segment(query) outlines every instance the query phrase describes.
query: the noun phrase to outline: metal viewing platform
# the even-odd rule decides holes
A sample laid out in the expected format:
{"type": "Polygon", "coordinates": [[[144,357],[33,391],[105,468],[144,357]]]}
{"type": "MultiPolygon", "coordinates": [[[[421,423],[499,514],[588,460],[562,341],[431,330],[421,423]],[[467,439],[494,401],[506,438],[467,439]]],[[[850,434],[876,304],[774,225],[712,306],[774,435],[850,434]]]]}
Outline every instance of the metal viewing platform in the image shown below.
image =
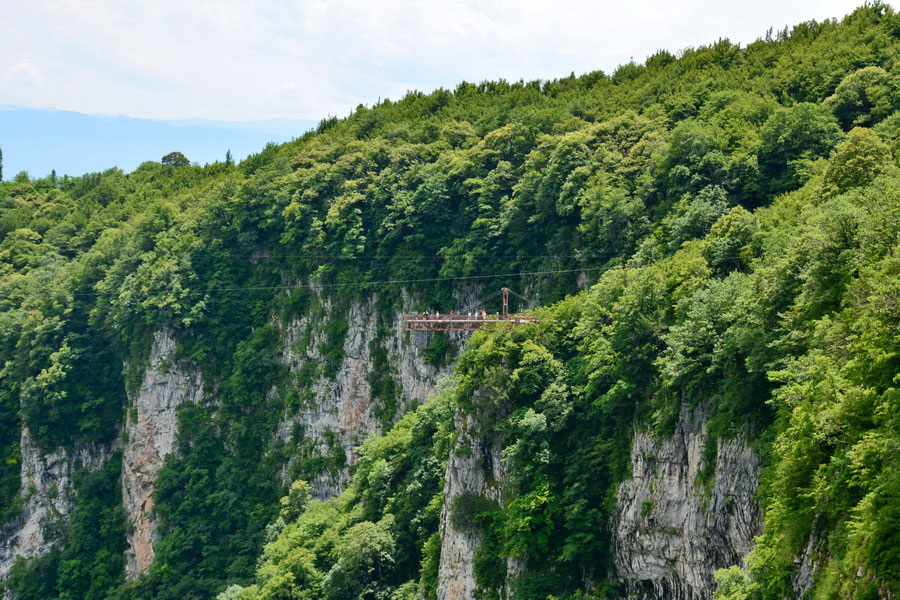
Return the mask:
{"type": "Polygon", "coordinates": [[[405,331],[476,331],[498,323],[522,324],[539,322],[538,319],[529,315],[508,313],[508,288],[502,288],[502,313],[488,314],[484,311],[467,312],[466,314],[456,314],[452,312],[446,314],[438,312],[432,313],[427,312],[421,313],[405,314],[403,318],[405,331]]]}

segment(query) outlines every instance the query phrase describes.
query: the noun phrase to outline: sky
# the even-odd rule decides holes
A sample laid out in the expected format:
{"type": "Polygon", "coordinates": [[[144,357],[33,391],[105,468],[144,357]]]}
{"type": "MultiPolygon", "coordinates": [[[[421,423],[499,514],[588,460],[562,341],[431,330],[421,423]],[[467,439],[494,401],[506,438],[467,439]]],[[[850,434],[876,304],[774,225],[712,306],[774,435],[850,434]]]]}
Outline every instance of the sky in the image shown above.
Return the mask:
{"type": "Polygon", "coordinates": [[[169,121],[102,116],[66,111],[0,107],[0,148],[3,152],[4,179],[11,179],[22,170],[34,177],[41,177],[56,171],[58,175],[79,175],[89,172],[101,172],[115,166],[128,173],[147,160],[159,161],[161,157],[172,151],[182,152],[189,160],[202,164],[225,160],[228,151],[236,162],[262,150],[268,142],[280,143],[290,141],[316,125],[314,120],[273,120],[243,123],[197,120],[183,120],[169,121]]]}
{"type": "Polygon", "coordinates": [[[723,36],[746,45],[773,28],[777,30],[809,19],[841,18],[864,0],[481,0],[0,0],[0,106],[43,108],[146,119],[204,119],[224,121],[259,121],[274,118],[316,120],[332,115],[345,116],[358,105],[402,97],[409,90],[453,89],[461,81],[550,79],[599,70],[611,73],[619,64],[642,60],[662,48],[673,52],[710,43],[723,36]]]}

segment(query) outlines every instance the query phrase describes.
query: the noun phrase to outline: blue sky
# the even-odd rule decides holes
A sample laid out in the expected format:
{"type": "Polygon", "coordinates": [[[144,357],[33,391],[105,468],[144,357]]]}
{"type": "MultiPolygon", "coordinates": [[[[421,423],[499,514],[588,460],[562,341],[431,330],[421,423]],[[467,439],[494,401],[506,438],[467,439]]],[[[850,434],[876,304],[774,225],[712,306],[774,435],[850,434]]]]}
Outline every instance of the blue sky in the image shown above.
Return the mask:
{"type": "MultiPolygon", "coordinates": [[[[149,119],[176,120],[198,118],[216,121],[312,120],[349,113],[355,106],[401,96],[407,91],[455,87],[460,81],[549,79],[598,70],[610,71],[632,59],[641,62],[660,48],[676,52],[724,37],[747,44],[768,31],[807,20],[843,17],[863,0],[762,0],[735,2],[716,0],[212,0],[4,0],[0,21],[0,105],[149,119]]],[[[8,155],[10,130],[0,129],[0,145],[8,155]]],[[[297,133],[295,123],[283,122],[288,139],[297,133]]]]}
{"type": "Polygon", "coordinates": [[[181,152],[191,160],[201,164],[224,160],[228,150],[236,161],[258,152],[269,142],[281,143],[297,137],[315,125],[314,121],[285,120],[239,123],[216,121],[166,121],[90,115],[69,111],[53,111],[22,108],[0,108],[0,147],[4,154],[4,179],[12,179],[19,171],[26,171],[32,176],[41,177],[55,170],[58,175],[78,175],[88,172],[102,171],[115,166],[129,173],[144,161],[157,160],[174,149],[181,152]]]}

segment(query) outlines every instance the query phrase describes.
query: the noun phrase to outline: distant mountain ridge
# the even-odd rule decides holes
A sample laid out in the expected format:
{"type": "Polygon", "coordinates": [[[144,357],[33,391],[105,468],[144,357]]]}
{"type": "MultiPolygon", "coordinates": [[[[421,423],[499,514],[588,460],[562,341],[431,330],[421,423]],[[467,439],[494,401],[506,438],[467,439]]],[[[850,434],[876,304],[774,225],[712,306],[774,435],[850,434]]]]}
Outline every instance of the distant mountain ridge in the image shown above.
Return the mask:
{"type": "Polygon", "coordinates": [[[236,161],[252,153],[257,152],[269,142],[281,143],[300,136],[316,125],[314,120],[275,119],[249,122],[235,122],[200,119],[172,120],[137,119],[123,116],[91,115],[78,112],[10,106],[0,106],[0,147],[3,151],[4,177],[10,179],[23,169],[33,177],[45,176],[54,170],[59,174],[79,175],[89,172],[102,171],[115,166],[128,173],[144,161],[157,160],[166,153],[177,150],[201,164],[223,160],[229,149],[236,161]]]}

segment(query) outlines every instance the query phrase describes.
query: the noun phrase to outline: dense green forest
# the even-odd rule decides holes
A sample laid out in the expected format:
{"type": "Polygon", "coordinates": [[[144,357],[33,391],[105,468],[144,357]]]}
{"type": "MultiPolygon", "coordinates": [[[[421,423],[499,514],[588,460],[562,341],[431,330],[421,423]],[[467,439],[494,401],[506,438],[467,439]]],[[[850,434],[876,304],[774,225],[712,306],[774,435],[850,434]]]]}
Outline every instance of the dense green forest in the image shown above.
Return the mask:
{"type": "MultiPolygon", "coordinates": [[[[32,179],[22,172],[0,186],[0,524],[18,515],[21,428],[44,449],[110,441],[120,435],[129,395],[139,387],[154,331],[172,330],[182,359],[200,368],[213,401],[181,407],[178,446],[161,469],[154,499],[160,526],[155,562],[142,580],[124,584],[125,518],[120,504],[119,457],[76,478],[77,503],[53,553],[16,565],[5,588],[16,598],[408,598],[435,597],[444,470],[455,439],[454,415],[491,412],[515,477],[508,505],[471,497],[450,510],[484,535],[475,568],[483,599],[502,596],[507,556],[525,559],[528,569],[513,583],[515,599],[617,597],[611,570],[609,519],[617,484],[628,474],[629,442],[636,422],[669,432],[684,404],[708,407],[711,438],[747,434],[764,465],[760,496],[766,526],[744,568],[737,566],[717,572],[718,599],[790,598],[795,559],[812,537],[821,541],[815,598],[878,598],[900,594],[900,255],[900,14],[875,2],[838,21],[806,22],[742,47],[725,40],[677,54],[660,51],[641,64],[551,81],[471,83],[360,108],[285,145],[268,147],[243,162],[194,166],[170,160],[76,177],[32,179]],[[355,299],[375,297],[384,329],[399,309],[450,306],[460,285],[491,291],[504,283],[540,301],[539,324],[476,334],[459,355],[455,372],[425,405],[402,416],[391,369],[374,364],[385,435],[365,442],[349,488],[332,501],[310,500],[307,480],[341,465],[325,459],[300,462],[287,488],[277,474],[303,441],[271,445],[277,423],[305,404],[311,378],[334,376],[347,326],[340,309],[355,299]],[[326,317],[327,354],[314,373],[288,373],[275,324],[303,314],[326,317]]],[[[438,336],[429,348],[434,362],[449,361],[454,349],[438,336]]]]}

